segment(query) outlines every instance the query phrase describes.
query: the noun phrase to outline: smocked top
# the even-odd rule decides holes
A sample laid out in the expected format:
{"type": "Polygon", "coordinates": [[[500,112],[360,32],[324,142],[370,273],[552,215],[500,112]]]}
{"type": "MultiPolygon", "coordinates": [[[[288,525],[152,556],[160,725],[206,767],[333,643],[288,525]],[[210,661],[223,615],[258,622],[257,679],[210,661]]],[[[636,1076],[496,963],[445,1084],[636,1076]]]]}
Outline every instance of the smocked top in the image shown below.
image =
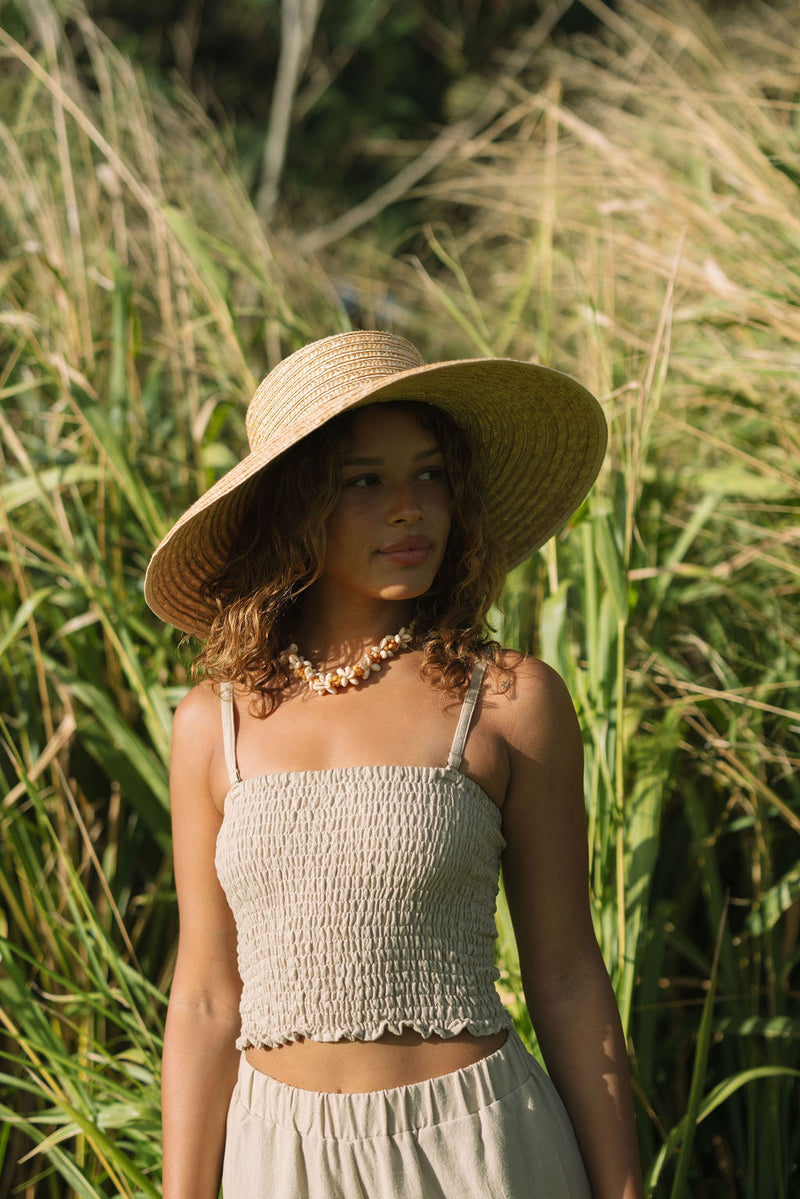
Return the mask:
{"type": "Polygon", "coordinates": [[[483,1036],[513,1024],[498,995],[493,955],[500,857],[504,848],[500,810],[477,783],[459,770],[484,667],[478,662],[466,694],[446,766],[360,766],[268,774],[242,780],[236,762],[233,702],[230,686],[222,689],[222,713],[225,753],[231,784],[216,847],[216,869],[236,921],[239,970],[242,978],[240,1047],[275,1046],[306,1038],[322,1041],[370,1040],[406,1029],[448,1037],[464,1030],[483,1036]]]}

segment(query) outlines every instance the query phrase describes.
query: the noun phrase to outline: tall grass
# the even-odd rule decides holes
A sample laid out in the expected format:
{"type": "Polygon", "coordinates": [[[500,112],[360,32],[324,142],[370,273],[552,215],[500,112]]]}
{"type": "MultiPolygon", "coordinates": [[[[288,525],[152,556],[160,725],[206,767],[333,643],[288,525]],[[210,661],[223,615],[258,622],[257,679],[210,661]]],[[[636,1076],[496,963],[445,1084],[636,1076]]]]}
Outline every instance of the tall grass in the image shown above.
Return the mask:
{"type": "MultiPolygon", "coordinates": [[[[612,450],[594,494],[563,535],[510,577],[498,622],[505,638],[541,654],[566,676],[584,728],[593,911],[630,1042],[648,1184],[653,1195],[788,1197],[798,1188],[798,1035],[800,749],[798,272],[798,17],[789,3],[736,11],[715,28],[690,2],[589,4],[601,32],[543,52],[534,74],[515,82],[493,127],[456,150],[415,198],[420,224],[412,242],[390,248],[364,232],[310,261],[296,252],[290,213],[278,237],[260,227],[225,144],[186,98],[168,105],[155,97],[77,8],[70,9],[68,41],[54,12],[41,5],[36,29],[0,30],[0,135],[6,167],[0,178],[0,454],[0,684],[6,796],[1,809],[2,1113],[0,1196],[158,1194],[158,1054],[175,937],[165,775],[171,711],[188,682],[182,650],[145,610],[140,583],[151,547],[173,518],[242,451],[242,409],[258,375],[303,340],[347,326],[343,281],[364,314],[413,337],[429,357],[490,352],[534,359],[575,373],[606,401],[612,450]]],[[[509,1004],[530,1036],[503,904],[499,959],[509,1004]]]]}

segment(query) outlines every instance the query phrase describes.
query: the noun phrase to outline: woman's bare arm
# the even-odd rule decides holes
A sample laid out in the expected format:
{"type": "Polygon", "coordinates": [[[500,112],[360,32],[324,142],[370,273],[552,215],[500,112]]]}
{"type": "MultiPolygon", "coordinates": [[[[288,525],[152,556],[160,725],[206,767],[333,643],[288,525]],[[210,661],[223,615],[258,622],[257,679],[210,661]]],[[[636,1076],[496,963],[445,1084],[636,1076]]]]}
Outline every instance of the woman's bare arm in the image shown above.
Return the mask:
{"type": "Polygon", "coordinates": [[[224,1146],[226,1114],[237,1071],[238,1005],[241,987],[236,964],[236,936],[233,918],[215,872],[214,851],[222,815],[213,800],[209,783],[212,754],[221,737],[220,702],[207,687],[198,687],[183,700],[175,714],[170,782],[175,872],[180,918],[179,949],[167,1015],[162,1074],[163,1199],[217,1199],[224,1146]]]}
{"type": "Polygon", "coordinates": [[[517,668],[515,693],[507,709],[511,780],[502,818],[507,845],[503,861],[503,878],[518,945],[523,988],[544,1060],[572,1120],[595,1199],[641,1199],[642,1183],[626,1049],[615,998],[593,929],[588,896],[588,867],[581,735],[571,700],[560,677],[542,663],[528,659],[517,668]]]}

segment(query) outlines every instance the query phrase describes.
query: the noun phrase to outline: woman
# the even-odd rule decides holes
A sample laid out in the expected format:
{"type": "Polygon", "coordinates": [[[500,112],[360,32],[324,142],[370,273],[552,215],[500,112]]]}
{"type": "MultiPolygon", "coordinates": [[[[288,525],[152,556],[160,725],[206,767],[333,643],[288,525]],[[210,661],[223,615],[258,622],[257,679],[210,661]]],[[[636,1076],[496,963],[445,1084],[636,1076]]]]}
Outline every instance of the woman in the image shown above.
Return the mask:
{"type": "Polygon", "coordinates": [[[293,354],[267,376],[247,410],[252,452],[183,516],[153,556],[146,582],[147,601],[160,617],[205,640],[200,681],[176,711],[171,776],[175,864],[181,926],[163,1060],[164,1199],[212,1199],[222,1178],[224,1199],[265,1196],[460,1196],[633,1199],[641,1195],[625,1048],[613,994],[595,939],[588,904],[581,737],[567,691],[554,671],[485,640],[485,619],[507,569],[549,538],[580,503],[599,468],[607,436],[597,401],[565,375],[528,364],[495,359],[425,365],[408,341],[386,333],[350,333],[327,338],[293,354]],[[493,917],[500,861],[518,943],[525,995],[551,1079],[524,1049],[494,988],[493,917]]]}

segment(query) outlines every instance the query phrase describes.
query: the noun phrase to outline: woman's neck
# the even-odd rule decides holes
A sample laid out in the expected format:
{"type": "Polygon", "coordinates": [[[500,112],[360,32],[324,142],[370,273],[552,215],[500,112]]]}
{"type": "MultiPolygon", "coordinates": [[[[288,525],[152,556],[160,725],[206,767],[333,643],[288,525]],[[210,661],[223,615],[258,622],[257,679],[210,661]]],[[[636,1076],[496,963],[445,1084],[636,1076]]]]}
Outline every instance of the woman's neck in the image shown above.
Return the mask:
{"type": "Polygon", "coordinates": [[[292,640],[297,644],[300,653],[317,664],[324,663],[333,667],[355,658],[367,647],[378,643],[384,636],[396,633],[412,622],[414,605],[410,603],[377,599],[365,602],[370,597],[358,597],[360,602],[332,603],[317,603],[312,591],[305,600],[290,628],[292,640]]]}

